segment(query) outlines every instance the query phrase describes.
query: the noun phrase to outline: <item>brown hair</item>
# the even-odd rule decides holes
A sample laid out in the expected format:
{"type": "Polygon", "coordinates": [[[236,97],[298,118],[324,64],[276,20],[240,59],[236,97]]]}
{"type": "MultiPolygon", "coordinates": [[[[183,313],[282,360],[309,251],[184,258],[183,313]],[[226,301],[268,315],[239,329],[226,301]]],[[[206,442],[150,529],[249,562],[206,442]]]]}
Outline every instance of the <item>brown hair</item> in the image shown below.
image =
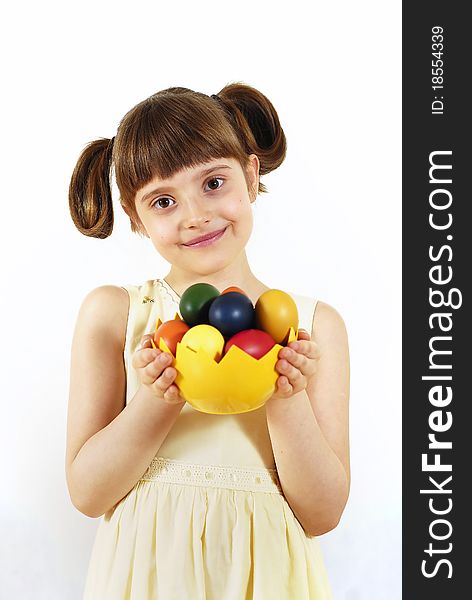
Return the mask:
{"type": "MultiPolygon", "coordinates": [[[[167,178],[184,168],[193,167],[216,158],[233,158],[239,161],[245,173],[249,154],[256,154],[260,162],[260,176],[269,173],[284,161],[286,150],[286,140],[275,109],[267,97],[253,87],[240,83],[227,84],[215,97],[180,87],[172,87],[158,92],[134,107],[121,120],[115,138],[95,140],[86,146],[79,158],[72,176],[69,189],[69,208],[74,223],[81,233],[90,237],[105,238],[111,234],[113,227],[113,210],[111,188],[111,174],[113,166],[122,206],[129,216],[133,232],[141,233],[135,202],[135,193],[155,177],[167,178]]],[[[265,186],[260,182],[257,192],[267,192],[265,186]]]]}

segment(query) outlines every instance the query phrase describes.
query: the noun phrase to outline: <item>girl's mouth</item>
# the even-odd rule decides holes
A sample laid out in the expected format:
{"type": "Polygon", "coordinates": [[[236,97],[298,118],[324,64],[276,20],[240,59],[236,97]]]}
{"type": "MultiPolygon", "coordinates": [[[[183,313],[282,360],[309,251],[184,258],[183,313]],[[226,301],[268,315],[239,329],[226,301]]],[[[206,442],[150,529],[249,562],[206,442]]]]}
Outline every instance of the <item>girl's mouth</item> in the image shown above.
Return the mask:
{"type": "Polygon", "coordinates": [[[191,244],[182,244],[186,247],[191,248],[198,248],[208,246],[214,243],[220,239],[222,238],[226,231],[227,227],[225,229],[218,233],[214,236],[208,239],[198,242],[191,244]]]}

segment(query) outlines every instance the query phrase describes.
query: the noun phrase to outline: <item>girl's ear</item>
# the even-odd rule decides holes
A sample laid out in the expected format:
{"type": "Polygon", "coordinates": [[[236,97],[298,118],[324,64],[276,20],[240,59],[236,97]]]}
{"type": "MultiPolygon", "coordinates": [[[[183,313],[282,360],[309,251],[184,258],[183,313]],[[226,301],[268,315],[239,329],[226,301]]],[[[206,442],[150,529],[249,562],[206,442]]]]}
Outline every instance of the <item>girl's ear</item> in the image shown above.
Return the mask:
{"type": "Polygon", "coordinates": [[[129,212],[125,205],[120,201],[120,204],[122,208],[128,217],[130,217],[129,212]]]}
{"type": "Polygon", "coordinates": [[[250,199],[251,203],[255,202],[258,193],[259,187],[259,173],[260,163],[258,157],[254,154],[249,155],[249,163],[247,168],[248,180],[249,181],[250,199]]]}

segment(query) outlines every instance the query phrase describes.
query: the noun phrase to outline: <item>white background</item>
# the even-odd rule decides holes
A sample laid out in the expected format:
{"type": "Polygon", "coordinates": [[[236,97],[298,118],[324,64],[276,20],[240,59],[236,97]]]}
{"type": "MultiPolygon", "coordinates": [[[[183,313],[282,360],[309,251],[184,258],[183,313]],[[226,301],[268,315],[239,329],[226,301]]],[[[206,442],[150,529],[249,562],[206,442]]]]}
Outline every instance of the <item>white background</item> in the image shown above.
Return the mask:
{"type": "Polygon", "coordinates": [[[84,144],[99,137],[112,137],[124,112],[151,94],[174,84],[213,94],[229,82],[241,81],[259,88],[275,104],[289,142],[285,164],[264,179],[270,194],[259,196],[255,208],[255,228],[247,251],[254,273],[267,285],[318,298],[334,306],[343,315],[349,334],[351,361],[351,410],[352,488],[349,502],[339,527],[320,539],[336,600],[396,600],[401,597],[401,522],[400,341],[401,303],[400,2],[245,2],[97,2],[63,3],[47,1],[11,4],[1,18],[2,89],[1,284],[2,379],[0,440],[1,446],[0,545],[1,599],[79,600],[98,521],[80,514],[69,501],[64,469],[70,342],[79,306],[90,289],[105,284],[139,283],[167,274],[168,266],[149,243],[132,234],[115,195],[116,222],[112,236],[104,241],[81,236],[69,217],[67,193],[71,172],[84,144]]]}

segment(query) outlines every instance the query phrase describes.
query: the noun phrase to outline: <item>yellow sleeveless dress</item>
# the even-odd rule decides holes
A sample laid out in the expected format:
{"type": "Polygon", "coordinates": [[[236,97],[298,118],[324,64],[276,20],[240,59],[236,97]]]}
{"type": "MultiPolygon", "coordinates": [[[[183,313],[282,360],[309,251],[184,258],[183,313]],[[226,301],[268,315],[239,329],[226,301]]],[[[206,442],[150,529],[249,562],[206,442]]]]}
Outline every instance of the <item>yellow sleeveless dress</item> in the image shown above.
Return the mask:
{"type": "MultiPolygon", "coordinates": [[[[84,600],[329,600],[332,596],[317,538],[307,537],[283,495],[277,475],[264,407],[242,415],[209,415],[195,410],[187,402],[149,467],[130,492],[114,507],[100,518],[85,583],[84,600]]],[[[173,318],[179,310],[179,297],[164,279],[155,279],[138,286],[122,286],[129,292],[130,300],[124,355],[127,378],[127,402],[131,401],[139,385],[135,370],[129,364],[143,334],[154,332],[157,316],[163,321],[173,318]]],[[[310,332],[317,300],[291,293],[298,306],[300,326],[310,332]]]]}

